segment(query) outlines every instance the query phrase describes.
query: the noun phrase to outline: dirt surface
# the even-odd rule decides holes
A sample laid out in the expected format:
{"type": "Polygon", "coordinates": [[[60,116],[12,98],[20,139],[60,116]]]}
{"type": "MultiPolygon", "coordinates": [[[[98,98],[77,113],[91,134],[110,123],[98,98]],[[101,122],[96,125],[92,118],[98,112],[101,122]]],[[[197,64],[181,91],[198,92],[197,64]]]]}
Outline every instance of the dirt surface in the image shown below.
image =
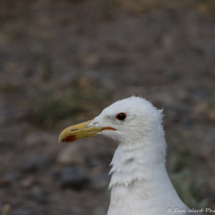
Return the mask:
{"type": "Polygon", "coordinates": [[[156,107],[164,109],[164,123],[168,148],[167,163],[168,171],[175,187],[185,203],[195,208],[215,207],[215,8],[214,0],[200,1],[143,1],[86,1],[77,0],[59,1],[23,1],[9,0],[1,3],[0,14],[0,170],[0,214],[8,215],[105,215],[108,207],[110,195],[108,189],[110,162],[117,144],[113,141],[102,137],[87,138],[71,145],[58,144],[58,135],[67,126],[91,119],[99,114],[103,108],[120,99],[134,95],[141,96],[151,101],[156,107]]]}

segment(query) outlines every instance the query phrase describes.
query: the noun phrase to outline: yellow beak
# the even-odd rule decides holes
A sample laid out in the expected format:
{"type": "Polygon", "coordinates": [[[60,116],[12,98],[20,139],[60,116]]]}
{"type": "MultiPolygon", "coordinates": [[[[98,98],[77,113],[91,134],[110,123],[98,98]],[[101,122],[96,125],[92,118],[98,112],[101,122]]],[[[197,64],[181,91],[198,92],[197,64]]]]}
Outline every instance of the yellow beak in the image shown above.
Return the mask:
{"type": "Polygon", "coordinates": [[[68,127],[62,131],[59,137],[59,142],[72,142],[78,139],[84,138],[87,137],[94,136],[98,135],[98,132],[102,131],[102,128],[98,127],[88,127],[88,126],[92,120],[72,126],[68,127]]]}
{"type": "Polygon", "coordinates": [[[103,131],[104,130],[117,130],[111,127],[96,127],[88,126],[92,120],[89,121],[83,123],[68,127],[62,131],[59,137],[59,143],[64,142],[72,142],[76,140],[81,139],[86,137],[97,136],[99,132],[103,131]]]}

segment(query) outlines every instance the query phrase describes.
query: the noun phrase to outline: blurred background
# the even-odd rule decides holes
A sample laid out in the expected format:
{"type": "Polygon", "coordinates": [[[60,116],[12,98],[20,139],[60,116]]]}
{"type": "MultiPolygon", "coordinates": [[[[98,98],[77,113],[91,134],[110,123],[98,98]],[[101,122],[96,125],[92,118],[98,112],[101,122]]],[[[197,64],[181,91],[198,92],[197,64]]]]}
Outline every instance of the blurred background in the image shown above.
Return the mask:
{"type": "Polygon", "coordinates": [[[192,208],[210,207],[215,209],[215,0],[209,0],[101,0],[6,0],[0,2],[0,201],[0,215],[106,215],[110,196],[108,189],[110,162],[117,145],[114,141],[102,137],[88,138],[69,144],[58,144],[58,135],[67,126],[94,118],[107,106],[113,102],[132,95],[143,96],[158,108],[164,108],[164,124],[168,146],[167,166],[170,177],[182,200],[192,208]]]}

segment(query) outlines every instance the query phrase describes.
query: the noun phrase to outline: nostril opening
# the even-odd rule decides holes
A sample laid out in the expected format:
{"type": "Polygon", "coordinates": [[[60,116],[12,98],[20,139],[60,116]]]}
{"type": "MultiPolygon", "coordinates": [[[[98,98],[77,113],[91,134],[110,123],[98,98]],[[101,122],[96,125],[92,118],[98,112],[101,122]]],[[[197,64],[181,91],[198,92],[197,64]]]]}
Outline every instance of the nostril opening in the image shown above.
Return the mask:
{"type": "Polygon", "coordinates": [[[79,129],[73,129],[70,131],[75,131],[79,129]]]}

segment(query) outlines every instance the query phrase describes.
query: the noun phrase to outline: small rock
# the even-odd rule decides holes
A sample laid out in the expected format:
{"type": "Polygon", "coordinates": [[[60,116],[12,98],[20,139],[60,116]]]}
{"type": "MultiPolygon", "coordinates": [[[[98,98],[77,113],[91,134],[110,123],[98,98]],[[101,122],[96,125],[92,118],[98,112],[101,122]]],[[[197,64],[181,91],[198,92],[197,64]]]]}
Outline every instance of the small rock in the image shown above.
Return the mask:
{"type": "Polygon", "coordinates": [[[36,172],[41,168],[45,166],[46,166],[46,167],[50,165],[51,163],[50,159],[40,154],[34,154],[27,158],[27,159],[21,166],[21,170],[25,172],[36,172]]]}
{"type": "Polygon", "coordinates": [[[206,119],[208,118],[207,114],[208,115],[209,104],[205,101],[201,101],[203,102],[198,102],[193,108],[192,114],[194,119],[198,119],[198,120],[202,119],[206,119]]]}
{"type": "Polygon", "coordinates": [[[161,71],[164,76],[169,79],[172,80],[176,79],[180,77],[180,73],[179,73],[173,69],[171,68],[166,68],[161,71]]]}
{"type": "Polygon", "coordinates": [[[206,95],[206,93],[205,92],[201,90],[197,90],[197,91],[190,92],[189,95],[189,99],[192,100],[197,100],[204,99],[206,95]]]}
{"type": "Polygon", "coordinates": [[[22,177],[21,173],[17,171],[13,171],[15,172],[9,172],[4,175],[4,177],[6,180],[13,181],[20,180],[22,177]]]}
{"type": "Polygon", "coordinates": [[[189,99],[188,92],[183,89],[179,89],[176,93],[177,96],[179,100],[183,101],[187,101],[189,99]]]}
{"type": "Polygon", "coordinates": [[[22,180],[21,180],[20,184],[21,182],[21,186],[25,187],[29,187],[33,186],[33,185],[35,182],[35,177],[34,176],[30,176],[26,178],[22,180]]]}
{"type": "Polygon", "coordinates": [[[55,174],[56,178],[60,181],[62,187],[71,187],[74,189],[78,189],[76,190],[82,189],[85,185],[89,183],[89,179],[86,174],[84,170],[82,168],[74,167],[67,167],[63,169],[62,170],[62,171],[55,174]]]}
{"type": "Polygon", "coordinates": [[[104,165],[104,162],[98,157],[91,157],[86,161],[88,162],[86,162],[88,167],[95,167],[104,165]]]}
{"type": "Polygon", "coordinates": [[[80,76],[77,80],[78,87],[82,89],[89,89],[93,87],[94,86],[95,86],[94,80],[92,79],[93,78],[87,75],[83,75],[81,76],[80,76]]]}
{"type": "Polygon", "coordinates": [[[189,80],[187,83],[187,89],[190,91],[194,91],[199,89],[201,85],[199,84],[201,83],[195,80],[189,80]]]}
{"type": "Polygon", "coordinates": [[[16,210],[9,215],[36,215],[36,212],[34,210],[30,209],[18,209],[16,210]]]}
{"type": "Polygon", "coordinates": [[[25,68],[21,70],[20,73],[22,77],[26,78],[30,78],[34,75],[34,71],[30,68],[25,68]]]}
{"type": "Polygon", "coordinates": [[[45,193],[42,189],[38,187],[34,187],[32,190],[32,198],[36,200],[37,202],[42,203],[46,203],[46,197],[45,193]]]}
{"type": "Polygon", "coordinates": [[[172,48],[174,44],[174,40],[172,35],[169,35],[168,34],[164,35],[161,39],[161,42],[162,46],[163,46],[168,49],[171,49],[172,48]]]}
{"type": "Polygon", "coordinates": [[[9,214],[10,208],[11,210],[11,205],[9,204],[4,204],[3,207],[2,211],[2,215],[6,215],[9,214]]]}
{"type": "Polygon", "coordinates": [[[4,69],[8,72],[17,71],[17,68],[19,68],[19,63],[15,61],[6,61],[4,65],[4,69]]]}
{"type": "Polygon", "coordinates": [[[95,68],[99,65],[101,60],[100,60],[99,56],[98,56],[94,54],[89,54],[91,55],[86,56],[84,60],[84,63],[91,68],[95,68]]]}
{"type": "Polygon", "coordinates": [[[3,179],[4,180],[0,179],[0,187],[7,187],[11,185],[11,181],[3,179]]]}
{"type": "Polygon", "coordinates": [[[209,119],[213,122],[215,122],[215,109],[213,109],[209,111],[209,119]]]}

